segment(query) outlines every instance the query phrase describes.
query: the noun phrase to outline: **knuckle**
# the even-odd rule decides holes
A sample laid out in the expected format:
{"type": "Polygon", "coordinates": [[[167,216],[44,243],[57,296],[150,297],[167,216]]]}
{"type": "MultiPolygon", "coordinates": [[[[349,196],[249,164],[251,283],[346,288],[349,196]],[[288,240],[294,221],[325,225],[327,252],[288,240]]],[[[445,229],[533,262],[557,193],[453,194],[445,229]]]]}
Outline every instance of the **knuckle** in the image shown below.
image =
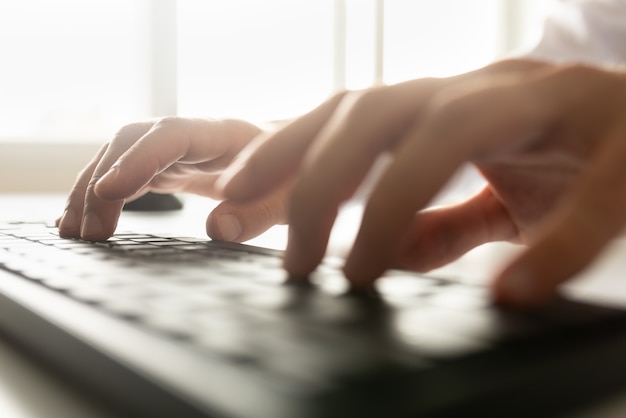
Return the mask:
{"type": "Polygon", "coordinates": [[[598,70],[588,65],[580,63],[571,63],[564,66],[558,70],[556,74],[562,76],[576,78],[594,76],[598,73],[598,70]]]}
{"type": "Polygon", "coordinates": [[[147,132],[152,125],[152,123],[144,122],[138,122],[134,123],[128,124],[118,130],[115,134],[110,144],[114,144],[123,146],[127,148],[133,144],[142,136],[147,132]]]}
{"type": "Polygon", "coordinates": [[[585,88],[569,88],[565,97],[568,102],[576,104],[588,102],[586,96],[590,88],[595,90],[602,85],[604,79],[601,75],[602,71],[587,65],[578,63],[564,65],[546,77],[548,82],[553,82],[557,85],[562,84],[572,86],[580,86],[585,88]]]}
{"type": "Polygon", "coordinates": [[[347,96],[355,92],[352,91],[347,89],[342,89],[332,94],[328,101],[338,101],[342,100],[347,96]]]}
{"type": "Polygon", "coordinates": [[[462,121],[467,119],[468,115],[472,113],[473,105],[473,100],[469,100],[467,96],[456,96],[452,97],[447,97],[433,104],[434,113],[452,121],[462,121]]]}
{"type": "Polygon", "coordinates": [[[383,92],[382,88],[372,88],[367,90],[347,92],[343,99],[349,104],[350,108],[346,116],[348,120],[353,120],[362,122],[364,118],[371,117],[372,114],[378,111],[384,103],[382,93],[383,92]]]}
{"type": "Polygon", "coordinates": [[[142,127],[144,125],[140,122],[134,122],[123,126],[117,131],[117,135],[123,136],[133,132],[142,127]]]}
{"type": "MultiPolygon", "coordinates": [[[[193,134],[198,131],[205,132],[212,124],[200,119],[192,119],[175,116],[167,116],[158,120],[154,126],[153,130],[160,130],[168,134],[172,134],[172,138],[177,138],[175,142],[189,144],[196,135],[193,134]]],[[[213,141],[204,141],[205,144],[211,144],[213,141]]]]}
{"type": "Polygon", "coordinates": [[[185,124],[183,118],[175,116],[167,116],[161,118],[157,120],[155,126],[161,128],[173,128],[178,129],[185,124]]]}
{"type": "Polygon", "coordinates": [[[94,173],[93,173],[86,185],[86,193],[87,195],[91,195],[95,194],[94,192],[96,184],[102,176],[104,174],[94,173]]]}
{"type": "Polygon", "coordinates": [[[599,117],[598,124],[606,124],[607,120],[601,120],[606,117],[622,116],[622,111],[624,104],[624,83],[621,75],[614,71],[609,71],[600,67],[596,67],[582,63],[571,63],[573,64],[562,65],[538,80],[542,87],[546,85],[548,93],[555,96],[550,103],[555,107],[554,114],[564,114],[574,112],[586,112],[585,118],[592,117],[599,117]],[[596,106],[595,103],[600,103],[599,100],[603,100],[601,106],[596,106]],[[617,114],[610,109],[619,109],[617,114]]]}
{"type": "Polygon", "coordinates": [[[437,137],[438,141],[453,137],[452,133],[462,128],[474,120],[475,103],[475,99],[471,96],[456,94],[443,94],[435,97],[431,103],[428,110],[427,116],[430,123],[430,128],[437,137]]]}
{"type": "Polygon", "coordinates": [[[324,104],[331,104],[331,103],[335,105],[343,103],[349,98],[353,96],[356,92],[352,90],[345,89],[341,89],[341,90],[336,91],[327,98],[324,102],[324,104]]]}

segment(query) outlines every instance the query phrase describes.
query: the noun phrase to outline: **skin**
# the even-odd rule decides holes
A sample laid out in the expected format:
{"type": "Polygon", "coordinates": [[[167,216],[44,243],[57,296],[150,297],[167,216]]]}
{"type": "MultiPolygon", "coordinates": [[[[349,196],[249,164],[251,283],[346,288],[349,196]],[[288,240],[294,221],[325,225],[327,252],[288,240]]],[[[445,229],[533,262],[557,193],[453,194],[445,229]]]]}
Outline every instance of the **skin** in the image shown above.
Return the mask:
{"type": "Polygon", "coordinates": [[[498,302],[525,307],[541,304],[554,295],[558,285],[585,268],[622,229],[626,218],[626,188],[623,181],[626,171],[626,74],[576,65],[554,65],[527,60],[516,60],[499,62],[480,70],[448,79],[425,79],[338,95],[314,112],[255,144],[224,173],[218,183],[227,198],[240,202],[253,201],[287,181],[293,182],[288,215],[290,231],[284,266],[293,276],[305,276],[316,268],[324,254],[330,231],[340,204],[353,194],[379,156],[391,155],[391,161],[369,197],[360,229],[343,271],[356,287],[367,287],[389,267],[428,270],[452,261],[470,249],[485,242],[504,240],[526,244],[528,248],[493,280],[493,295],[498,302]],[[489,185],[475,196],[453,207],[423,210],[456,170],[466,163],[473,163],[483,174],[489,185]],[[313,134],[293,134],[308,131],[313,134]]]}
{"type": "Polygon", "coordinates": [[[623,184],[626,155],[626,75],[620,72],[580,66],[556,65],[526,60],[508,60],[460,76],[443,79],[424,79],[335,95],[309,113],[276,130],[267,132],[244,122],[172,118],[124,127],[79,175],[58,224],[61,235],[93,240],[105,239],[113,233],[124,201],[149,190],[160,192],[187,191],[224,200],[207,218],[207,231],[213,238],[240,241],[251,238],[276,223],[289,222],[289,240],[284,263],[291,276],[304,276],[313,271],[323,257],[339,205],[353,195],[376,161],[384,155],[390,162],[368,196],[360,230],[343,270],[355,287],[369,287],[386,269],[399,267],[423,271],[447,264],[481,243],[504,240],[526,244],[526,250],[493,280],[493,296],[498,302],[524,307],[538,305],[553,296],[558,286],[588,265],[621,230],[626,220],[626,188],[623,184]],[[458,168],[468,163],[475,165],[488,182],[482,192],[455,206],[428,209],[428,204],[458,168]]]}
{"type": "Polygon", "coordinates": [[[284,223],[286,218],[284,207],[287,192],[286,188],[278,189],[265,198],[253,203],[238,204],[223,199],[219,190],[215,187],[215,182],[221,172],[251,139],[263,132],[259,128],[241,120],[218,120],[175,118],[165,118],[157,121],[130,124],[120,129],[113,139],[102,147],[96,156],[80,173],[69,195],[64,212],[57,222],[60,235],[94,241],[104,241],[114,233],[124,202],[138,197],[149,191],[164,193],[183,191],[223,200],[207,218],[206,228],[209,235],[217,239],[241,242],[253,238],[277,223],[284,223]]]}

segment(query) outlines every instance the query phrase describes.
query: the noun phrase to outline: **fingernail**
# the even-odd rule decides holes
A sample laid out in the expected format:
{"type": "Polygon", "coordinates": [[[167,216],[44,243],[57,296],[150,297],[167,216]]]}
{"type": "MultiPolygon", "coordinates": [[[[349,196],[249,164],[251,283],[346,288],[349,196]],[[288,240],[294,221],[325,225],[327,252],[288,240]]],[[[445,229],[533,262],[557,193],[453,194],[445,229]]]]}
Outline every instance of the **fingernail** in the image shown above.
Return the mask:
{"type": "Polygon", "coordinates": [[[242,228],[238,218],[232,214],[222,214],[217,217],[217,223],[219,235],[219,239],[226,241],[234,241],[240,236],[242,232],[242,228]]]}
{"type": "Polygon", "coordinates": [[[78,224],[75,212],[73,209],[69,208],[64,211],[64,212],[60,220],[58,225],[59,229],[61,229],[66,233],[69,231],[73,231],[77,230],[78,224]]]}
{"type": "Polygon", "coordinates": [[[116,179],[119,173],[119,167],[117,166],[112,166],[97,182],[97,184],[104,184],[112,182],[116,179]]]}
{"type": "Polygon", "coordinates": [[[103,230],[103,228],[101,220],[98,216],[91,212],[85,214],[83,219],[83,223],[81,231],[81,237],[86,239],[92,237],[99,235],[103,230]]]}

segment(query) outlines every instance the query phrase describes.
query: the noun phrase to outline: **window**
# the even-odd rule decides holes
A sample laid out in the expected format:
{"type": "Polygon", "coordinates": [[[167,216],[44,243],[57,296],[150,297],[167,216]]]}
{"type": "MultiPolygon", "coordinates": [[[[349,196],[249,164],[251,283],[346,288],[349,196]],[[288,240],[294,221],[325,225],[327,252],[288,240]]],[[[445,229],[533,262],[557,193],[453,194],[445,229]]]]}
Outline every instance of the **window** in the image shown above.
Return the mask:
{"type": "Polygon", "coordinates": [[[77,139],[84,140],[91,136],[100,141],[103,131],[107,132],[124,121],[147,116],[139,104],[145,88],[142,84],[142,71],[146,71],[142,55],[142,37],[139,2],[122,0],[58,0],[54,1],[36,0],[0,2],[0,55],[4,58],[0,75],[0,137],[15,139],[77,139]]]}
{"type": "Polygon", "coordinates": [[[324,99],[332,90],[333,50],[333,0],[298,1],[288,0],[256,1],[252,0],[216,1],[189,0],[178,3],[179,40],[178,105],[180,114],[189,115],[236,116],[259,121],[290,118],[306,112],[324,99]]]}
{"type": "Polygon", "coordinates": [[[363,88],[378,82],[392,83],[415,77],[449,75],[482,65],[523,42],[530,29],[537,30],[545,0],[436,0],[55,0],[23,0],[0,3],[0,53],[3,57],[0,84],[0,179],[15,177],[19,182],[0,181],[0,190],[48,189],[65,191],[88,156],[119,127],[131,121],[175,113],[192,116],[237,117],[255,121],[291,118],[308,110],[339,88],[363,88]],[[14,172],[22,168],[27,171],[20,175],[14,172]]]}

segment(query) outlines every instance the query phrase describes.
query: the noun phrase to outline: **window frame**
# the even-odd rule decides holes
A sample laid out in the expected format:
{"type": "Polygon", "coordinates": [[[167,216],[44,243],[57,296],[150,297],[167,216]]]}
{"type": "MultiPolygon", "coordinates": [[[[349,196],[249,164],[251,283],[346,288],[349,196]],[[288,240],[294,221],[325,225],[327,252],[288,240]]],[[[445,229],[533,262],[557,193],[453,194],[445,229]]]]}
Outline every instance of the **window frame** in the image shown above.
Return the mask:
{"type": "MultiPolygon", "coordinates": [[[[54,193],[67,192],[73,183],[76,176],[108,138],[99,138],[99,142],[41,141],[36,138],[22,139],[0,138],[0,178],[6,179],[0,183],[0,193],[31,192],[49,192],[54,193]]],[[[156,1],[144,0],[148,31],[147,44],[148,55],[147,76],[149,81],[146,99],[150,117],[177,115],[177,0],[164,0],[156,1]]],[[[513,0],[500,0],[499,14],[500,18],[500,40],[496,56],[507,54],[527,38],[526,27],[535,7],[532,3],[513,0]]],[[[335,90],[345,89],[346,83],[346,0],[334,0],[334,38],[333,85],[335,90]]],[[[383,78],[384,0],[375,0],[375,37],[373,70],[375,83],[380,83],[383,78]]]]}

